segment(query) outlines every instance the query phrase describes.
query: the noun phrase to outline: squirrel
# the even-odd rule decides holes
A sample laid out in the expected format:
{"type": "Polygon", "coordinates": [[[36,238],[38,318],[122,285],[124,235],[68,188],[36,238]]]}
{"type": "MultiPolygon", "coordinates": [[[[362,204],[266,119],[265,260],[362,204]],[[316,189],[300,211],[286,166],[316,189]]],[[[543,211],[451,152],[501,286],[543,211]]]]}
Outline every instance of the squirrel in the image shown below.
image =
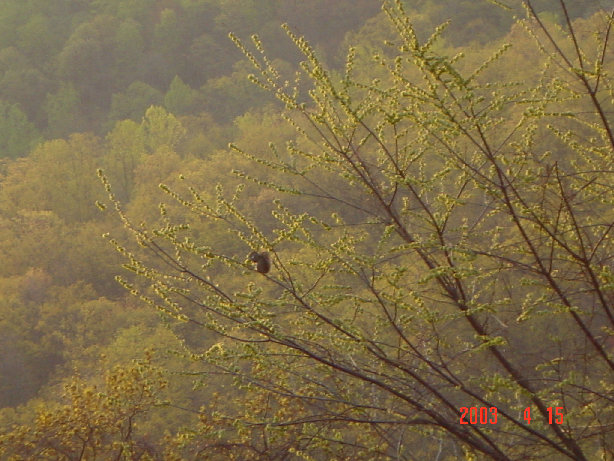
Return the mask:
{"type": "Polygon", "coordinates": [[[271,265],[270,258],[268,252],[264,252],[260,253],[253,251],[248,256],[249,260],[256,263],[256,270],[260,273],[265,274],[270,271],[271,265]]]}

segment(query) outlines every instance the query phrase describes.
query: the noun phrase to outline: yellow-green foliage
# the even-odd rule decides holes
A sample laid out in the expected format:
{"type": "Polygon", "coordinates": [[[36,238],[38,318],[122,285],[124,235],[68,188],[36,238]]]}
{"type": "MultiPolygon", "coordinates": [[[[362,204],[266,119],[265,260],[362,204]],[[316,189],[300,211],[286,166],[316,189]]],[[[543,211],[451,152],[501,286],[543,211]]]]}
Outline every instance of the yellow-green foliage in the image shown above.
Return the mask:
{"type": "Polygon", "coordinates": [[[107,0],[88,2],[7,2],[0,19],[0,131],[16,134],[0,143],[6,150],[0,174],[0,407],[0,459],[594,459],[612,451],[612,268],[612,204],[611,56],[609,38],[610,16],[589,6],[542,2],[545,11],[522,10],[520,2],[509,2],[519,20],[498,6],[474,1],[385,1],[383,10],[372,0],[325,2],[171,0],[159,3],[107,0]],[[497,408],[498,424],[460,424],[460,407],[497,408]],[[249,253],[268,251],[272,270],[258,273],[249,253]],[[564,425],[548,424],[548,408],[563,407],[564,425]],[[335,47],[342,39],[349,48],[345,60],[335,47]],[[522,416],[531,407],[531,425],[522,416]],[[45,139],[26,155],[30,144],[45,139]]]}

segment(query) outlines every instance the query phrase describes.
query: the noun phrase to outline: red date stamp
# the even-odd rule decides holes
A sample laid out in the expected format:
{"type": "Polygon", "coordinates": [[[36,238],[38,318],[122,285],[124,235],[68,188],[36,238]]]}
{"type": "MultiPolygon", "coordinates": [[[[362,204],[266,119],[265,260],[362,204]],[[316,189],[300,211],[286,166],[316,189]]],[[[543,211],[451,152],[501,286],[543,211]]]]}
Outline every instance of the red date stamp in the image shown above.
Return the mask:
{"type": "Polygon", "coordinates": [[[460,424],[469,424],[473,425],[478,424],[497,424],[497,407],[460,407],[460,424]]]}
{"type": "MultiPolygon", "coordinates": [[[[469,425],[484,425],[488,424],[493,425],[497,424],[498,411],[496,407],[460,407],[460,424],[469,425]]],[[[547,414],[548,424],[553,424],[562,425],[564,420],[563,407],[547,407],[547,414]]],[[[531,424],[531,407],[527,407],[523,412],[523,418],[527,424],[531,424]]]]}

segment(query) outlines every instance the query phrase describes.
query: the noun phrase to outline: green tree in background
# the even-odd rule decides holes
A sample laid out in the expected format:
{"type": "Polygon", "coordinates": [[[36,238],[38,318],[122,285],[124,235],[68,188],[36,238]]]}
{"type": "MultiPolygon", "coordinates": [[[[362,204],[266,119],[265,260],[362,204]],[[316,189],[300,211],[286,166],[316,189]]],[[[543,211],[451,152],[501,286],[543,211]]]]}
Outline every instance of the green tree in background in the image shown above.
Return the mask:
{"type": "Polygon", "coordinates": [[[0,157],[5,157],[14,158],[23,156],[29,152],[35,145],[39,139],[38,132],[35,127],[28,119],[27,115],[15,104],[10,104],[0,101],[0,157]]]}
{"type": "Polygon", "coordinates": [[[164,105],[172,114],[187,114],[197,110],[200,107],[202,107],[202,103],[199,99],[199,93],[183,82],[179,76],[175,76],[171,82],[168,90],[164,98],[164,105]]]}
{"type": "Polygon", "coordinates": [[[111,92],[114,88],[113,69],[116,41],[115,37],[119,26],[117,17],[98,15],[91,20],[83,23],[73,32],[62,50],[58,55],[58,74],[63,81],[71,82],[78,91],[82,99],[82,103],[90,107],[104,106],[111,92]]]}
{"type": "Polygon", "coordinates": [[[115,71],[114,79],[117,86],[125,87],[133,81],[134,76],[139,74],[139,63],[142,56],[145,51],[145,41],[143,37],[143,28],[138,22],[131,20],[126,20],[119,25],[115,34],[115,63],[114,67],[115,71]]]}
{"type": "Polygon", "coordinates": [[[67,136],[73,132],[80,131],[86,126],[81,113],[80,97],[78,92],[72,84],[60,87],[56,92],[47,94],[43,107],[47,117],[47,131],[50,136],[55,137],[67,136]]]}
{"type": "Polygon", "coordinates": [[[127,89],[123,92],[113,94],[111,106],[109,113],[109,118],[112,122],[126,120],[124,119],[140,120],[148,107],[152,105],[159,105],[162,103],[164,96],[162,92],[141,81],[135,81],[129,85],[127,89]]]}

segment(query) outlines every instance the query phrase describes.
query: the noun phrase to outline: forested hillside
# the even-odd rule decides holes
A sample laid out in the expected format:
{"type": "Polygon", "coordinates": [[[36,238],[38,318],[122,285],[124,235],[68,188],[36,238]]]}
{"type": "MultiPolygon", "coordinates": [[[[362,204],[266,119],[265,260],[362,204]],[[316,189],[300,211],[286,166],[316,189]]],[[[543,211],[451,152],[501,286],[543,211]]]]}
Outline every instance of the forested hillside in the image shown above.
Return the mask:
{"type": "Polygon", "coordinates": [[[613,106],[612,2],[404,0],[3,0],[0,9],[0,459],[162,459],[446,459],[614,459],[614,253],[613,106]]]}

